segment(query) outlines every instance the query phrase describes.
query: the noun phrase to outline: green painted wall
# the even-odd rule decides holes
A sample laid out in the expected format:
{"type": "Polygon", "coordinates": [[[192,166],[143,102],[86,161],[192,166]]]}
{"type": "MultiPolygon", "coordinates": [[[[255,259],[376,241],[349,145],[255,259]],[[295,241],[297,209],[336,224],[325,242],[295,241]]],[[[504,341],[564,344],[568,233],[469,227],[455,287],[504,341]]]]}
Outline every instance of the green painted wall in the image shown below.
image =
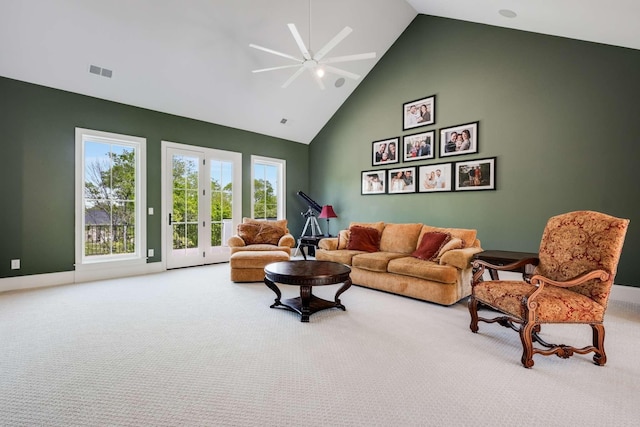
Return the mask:
{"type": "Polygon", "coordinates": [[[161,251],[161,141],[164,140],[243,153],[243,216],[250,216],[250,154],[283,159],[287,160],[287,215],[291,232],[300,233],[304,223],[299,211],[307,209],[296,195],[297,190],[308,192],[308,146],[293,142],[195,120],[152,111],[0,77],[0,144],[2,155],[0,162],[0,222],[2,241],[0,245],[0,277],[69,271],[73,271],[74,257],[75,127],[80,127],[147,138],[147,205],[155,209],[156,215],[148,216],[148,248],[154,248],[157,256],[161,251]],[[21,270],[11,270],[9,261],[14,258],[21,258],[21,270]]]}
{"type": "Polygon", "coordinates": [[[422,15],[418,16],[310,145],[311,170],[310,191],[317,199],[334,206],[339,219],[332,221],[332,233],[347,226],[350,221],[424,222],[432,225],[476,228],[484,248],[536,251],[547,217],[572,210],[590,209],[632,219],[615,283],[640,286],[640,271],[633,265],[640,256],[640,207],[638,171],[640,144],[636,139],[640,132],[640,51],[422,15]],[[400,163],[408,166],[497,156],[497,191],[361,196],[360,171],[380,168],[371,166],[372,141],[471,122],[479,120],[479,153],[420,162],[400,163]],[[402,132],[402,103],[437,94],[436,124],[402,132]]]}

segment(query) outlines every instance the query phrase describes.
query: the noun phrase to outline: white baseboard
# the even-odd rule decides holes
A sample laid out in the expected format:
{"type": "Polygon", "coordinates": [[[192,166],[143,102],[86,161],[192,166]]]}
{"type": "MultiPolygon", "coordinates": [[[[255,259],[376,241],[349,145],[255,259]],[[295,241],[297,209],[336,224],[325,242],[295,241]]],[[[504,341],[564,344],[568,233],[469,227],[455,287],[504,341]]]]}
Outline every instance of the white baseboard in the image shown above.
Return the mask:
{"type": "Polygon", "coordinates": [[[80,272],[76,271],[30,275],[7,278],[0,279],[0,292],[38,288],[85,282],[118,278],[157,273],[165,271],[163,263],[146,263],[148,264],[126,267],[122,267],[115,269],[104,269],[80,272]]]}

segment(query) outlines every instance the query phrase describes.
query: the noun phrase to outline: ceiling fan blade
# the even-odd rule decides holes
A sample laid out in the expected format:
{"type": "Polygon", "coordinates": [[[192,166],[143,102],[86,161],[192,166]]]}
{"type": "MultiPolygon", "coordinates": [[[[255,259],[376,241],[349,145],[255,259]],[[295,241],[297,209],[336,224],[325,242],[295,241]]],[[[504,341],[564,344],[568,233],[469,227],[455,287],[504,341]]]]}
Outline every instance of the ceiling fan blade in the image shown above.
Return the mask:
{"type": "Polygon", "coordinates": [[[274,67],[266,68],[262,69],[252,70],[252,73],[258,73],[263,72],[276,70],[290,68],[297,67],[301,67],[301,65],[299,64],[293,64],[291,65],[287,65],[274,67]]]}
{"type": "Polygon", "coordinates": [[[321,78],[317,73],[315,68],[308,68],[309,71],[318,85],[321,90],[325,90],[325,88],[324,83],[323,83],[321,78]]]}
{"type": "Polygon", "coordinates": [[[307,60],[311,59],[311,56],[302,39],[294,23],[289,23],[288,26],[304,58],[307,60]]]}
{"type": "Polygon", "coordinates": [[[322,61],[318,62],[322,64],[335,63],[353,61],[358,60],[371,59],[376,57],[376,52],[369,52],[371,53],[366,53],[350,55],[323,59],[322,61]]]}
{"type": "Polygon", "coordinates": [[[302,63],[303,61],[293,56],[267,48],[257,45],[253,44],[249,44],[250,47],[267,52],[273,54],[290,59],[291,59],[297,62],[302,63]]]}
{"type": "Polygon", "coordinates": [[[295,79],[303,73],[305,68],[304,67],[300,67],[281,87],[284,88],[288,87],[295,79]]]}
{"type": "Polygon", "coordinates": [[[330,66],[326,65],[322,67],[328,72],[350,78],[356,80],[360,78],[361,76],[357,74],[353,73],[337,68],[330,66]]]}
{"type": "Polygon", "coordinates": [[[354,30],[347,26],[317,52],[313,59],[319,61],[327,54],[338,44],[345,38],[354,30]]]}

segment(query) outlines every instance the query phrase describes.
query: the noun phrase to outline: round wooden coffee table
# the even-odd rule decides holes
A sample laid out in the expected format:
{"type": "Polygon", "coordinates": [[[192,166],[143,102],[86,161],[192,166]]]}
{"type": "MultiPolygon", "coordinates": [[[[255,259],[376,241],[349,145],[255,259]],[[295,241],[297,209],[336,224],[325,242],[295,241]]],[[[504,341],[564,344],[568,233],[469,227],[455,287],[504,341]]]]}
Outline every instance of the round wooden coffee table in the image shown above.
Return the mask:
{"type": "Polygon", "coordinates": [[[301,322],[309,322],[309,316],[318,311],[334,307],[346,310],[345,306],[340,301],[339,296],[349,288],[352,283],[349,275],[351,270],[347,265],[328,261],[310,261],[287,261],[268,264],[264,269],[265,273],[264,283],[274,291],[277,297],[270,308],[283,308],[301,314],[301,322]],[[327,301],[312,294],[312,287],[337,284],[343,283],[336,293],[333,301],[327,301]],[[288,299],[281,303],[281,292],[276,283],[291,285],[296,285],[300,287],[300,297],[288,299]]]}

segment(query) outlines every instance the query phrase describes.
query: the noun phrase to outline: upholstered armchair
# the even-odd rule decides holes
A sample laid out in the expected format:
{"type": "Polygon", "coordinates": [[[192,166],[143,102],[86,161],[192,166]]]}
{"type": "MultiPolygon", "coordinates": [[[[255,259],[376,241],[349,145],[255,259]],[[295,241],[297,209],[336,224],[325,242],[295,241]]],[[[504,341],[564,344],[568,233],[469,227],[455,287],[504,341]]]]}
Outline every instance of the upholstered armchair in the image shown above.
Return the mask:
{"type": "Polygon", "coordinates": [[[230,248],[230,254],[242,251],[282,251],[291,256],[291,248],[295,246],[296,242],[294,237],[289,232],[286,219],[274,221],[260,220],[256,220],[248,218],[243,218],[242,224],[238,224],[237,233],[228,239],[227,243],[230,248]]]}
{"type": "Polygon", "coordinates": [[[549,219],[543,233],[537,258],[531,258],[503,266],[495,266],[479,259],[473,262],[474,271],[471,294],[468,305],[471,317],[470,331],[477,333],[479,321],[490,323],[496,322],[519,332],[523,350],[521,361],[526,368],[533,367],[533,354],[554,355],[563,358],[594,352],[593,361],[602,367],[606,362],[603,321],[629,221],[593,211],[577,211],[556,216],[549,219]],[[579,348],[568,345],[547,343],[539,336],[542,324],[563,324],[588,324],[592,329],[592,345],[579,348]],[[517,270],[528,264],[536,266],[529,281],[505,280],[483,281],[482,277],[485,267],[497,270],[517,270]],[[484,306],[497,311],[499,316],[491,318],[478,317],[478,309],[484,306]],[[534,342],[543,347],[534,346],[534,342]]]}

